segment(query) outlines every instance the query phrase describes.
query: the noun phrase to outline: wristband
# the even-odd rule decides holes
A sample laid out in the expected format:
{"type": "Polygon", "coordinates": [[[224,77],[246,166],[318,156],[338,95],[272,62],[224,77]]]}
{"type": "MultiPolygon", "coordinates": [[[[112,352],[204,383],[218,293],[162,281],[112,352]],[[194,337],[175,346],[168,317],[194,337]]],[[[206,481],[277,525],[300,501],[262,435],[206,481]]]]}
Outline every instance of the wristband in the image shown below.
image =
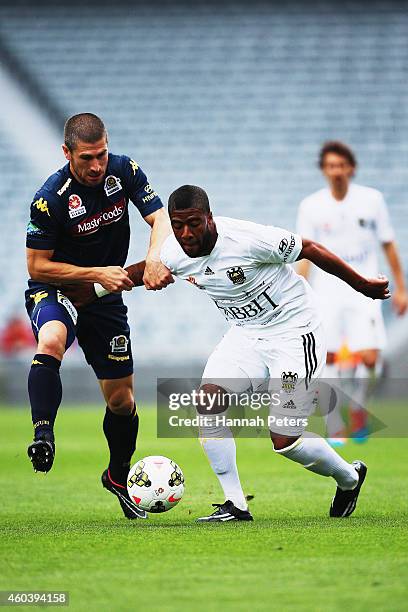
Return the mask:
{"type": "Polygon", "coordinates": [[[94,290],[98,298],[100,298],[106,295],[110,294],[110,291],[106,290],[100,283],[94,283],[94,290]]]}

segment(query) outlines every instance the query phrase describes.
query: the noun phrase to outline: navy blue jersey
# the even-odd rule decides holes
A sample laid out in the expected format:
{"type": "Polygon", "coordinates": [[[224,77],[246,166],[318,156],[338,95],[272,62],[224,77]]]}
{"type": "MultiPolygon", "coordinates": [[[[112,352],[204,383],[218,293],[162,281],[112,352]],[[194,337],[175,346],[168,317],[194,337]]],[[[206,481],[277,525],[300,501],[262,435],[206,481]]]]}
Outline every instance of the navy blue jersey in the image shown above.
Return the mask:
{"type": "Polygon", "coordinates": [[[146,176],[138,164],[128,157],[109,154],[108,164],[103,183],[94,187],[88,187],[78,182],[70,172],[69,163],[50,177],[35,195],[31,207],[31,215],[27,230],[26,244],[28,248],[55,251],[51,260],[86,267],[115,265],[124,266],[128,253],[130,234],[128,207],[129,200],[133,201],[143,218],[164,206],[159,197],[150,184],[146,176]]]}

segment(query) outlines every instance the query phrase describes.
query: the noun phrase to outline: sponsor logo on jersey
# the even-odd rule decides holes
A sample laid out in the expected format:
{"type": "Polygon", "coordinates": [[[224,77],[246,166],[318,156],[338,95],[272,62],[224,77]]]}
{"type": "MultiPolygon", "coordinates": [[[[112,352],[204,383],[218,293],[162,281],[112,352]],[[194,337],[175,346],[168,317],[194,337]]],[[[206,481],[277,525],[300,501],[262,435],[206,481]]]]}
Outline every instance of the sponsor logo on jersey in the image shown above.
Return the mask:
{"type": "Polygon", "coordinates": [[[119,202],[93,216],[86,219],[71,229],[72,233],[79,235],[87,235],[98,231],[99,227],[111,224],[120,220],[124,215],[126,208],[126,201],[124,199],[119,202]]]}
{"type": "Polygon", "coordinates": [[[64,195],[63,194],[68,188],[72,180],[71,178],[68,178],[66,182],[63,185],[57,192],[58,195],[60,196],[64,195]]]}
{"type": "Polygon", "coordinates": [[[113,337],[110,343],[112,353],[123,353],[127,352],[128,342],[129,344],[129,339],[124,335],[120,335],[113,337]]]}
{"type": "Polygon", "coordinates": [[[144,188],[144,190],[148,195],[142,198],[143,203],[147,204],[149,202],[155,198],[157,196],[158,196],[157,192],[154,191],[152,187],[149,183],[147,183],[144,188]]]}
{"type": "Polygon", "coordinates": [[[40,291],[30,295],[30,299],[31,297],[34,301],[35,306],[36,305],[41,301],[47,297],[49,296],[48,292],[44,291],[40,291]]]}
{"type": "Polygon", "coordinates": [[[105,182],[104,189],[107,196],[108,197],[122,190],[121,182],[119,178],[112,175],[110,175],[106,177],[105,182]]]}
{"type": "Polygon", "coordinates": [[[42,197],[40,198],[34,202],[33,206],[35,207],[42,212],[45,212],[49,217],[50,215],[48,207],[48,202],[42,197]]]}
{"type": "Polygon", "coordinates": [[[284,404],[283,404],[282,408],[285,409],[297,410],[296,409],[296,405],[293,400],[289,400],[289,401],[284,404]]]}
{"type": "Polygon", "coordinates": [[[282,388],[286,393],[293,393],[295,390],[296,385],[298,378],[298,374],[291,371],[287,372],[282,372],[281,376],[282,388]]]}
{"type": "Polygon", "coordinates": [[[118,356],[110,354],[108,354],[108,358],[109,360],[113,360],[119,362],[130,360],[130,356],[129,355],[123,356],[118,356]]]}
{"type": "MultiPolygon", "coordinates": [[[[214,300],[217,307],[224,315],[227,320],[243,321],[242,322],[262,316],[271,306],[274,311],[280,306],[271,299],[267,291],[270,287],[269,285],[265,290],[247,304],[240,306],[232,306],[224,304],[219,300],[214,300]]],[[[268,322],[282,311],[277,311],[276,313],[269,317],[268,322]]]]}
{"type": "Polygon", "coordinates": [[[35,225],[32,221],[29,221],[27,228],[27,234],[31,236],[36,235],[44,235],[44,234],[43,230],[35,225]]]}
{"type": "Polygon", "coordinates": [[[208,266],[207,266],[204,272],[205,275],[213,275],[215,274],[213,270],[208,266]]]}
{"type": "MultiPolygon", "coordinates": [[[[293,234],[291,234],[290,242],[288,246],[286,246],[284,253],[283,261],[286,262],[291,254],[295,246],[296,242],[295,238],[293,234]]],[[[281,243],[281,245],[283,241],[282,239],[281,243]]]]}
{"type": "Polygon", "coordinates": [[[138,164],[132,159],[130,159],[129,162],[131,167],[133,171],[133,173],[135,176],[139,168],[138,164]]]}
{"type": "Polygon", "coordinates": [[[70,300],[58,290],[57,293],[57,301],[66,309],[74,324],[76,325],[77,321],[78,314],[76,309],[70,300]]]}
{"type": "Polygon", "coordinates": [[[289,243],[287,239],[285,238],[283,238],[280,243],[278,249],[279,253],[282,254],[283,254],[288,246],[289,243]]]}
{"type": "Polygon", "coordinates": [[[233,284],[240,285],[244,283],[246,279],[244,272],[242,268],[238,266],[228,269],[226,273],[228,277],[233,283],[233,284]]]}
{"type": "Polygon", "coordinates": [[[77,194],[71,194],[68,200],[69,215],[71,219],[82,215],[86,213],[86,209],[82,203],[82,199],[77,194]]]}

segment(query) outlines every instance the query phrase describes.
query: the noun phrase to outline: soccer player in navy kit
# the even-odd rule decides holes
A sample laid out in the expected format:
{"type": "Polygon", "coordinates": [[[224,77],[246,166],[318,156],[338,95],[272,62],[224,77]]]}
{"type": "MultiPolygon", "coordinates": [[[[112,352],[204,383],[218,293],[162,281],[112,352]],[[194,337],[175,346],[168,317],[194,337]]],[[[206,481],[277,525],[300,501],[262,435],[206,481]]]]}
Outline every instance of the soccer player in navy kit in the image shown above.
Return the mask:
{"type": "Polygon", "coordinates": [[[48,472],[52,468],[55,452],[53,425],[63,395],[59,371],[64,354],[76,337],[98,380],[107,405],[103,428],[110,451],[110,462],[102,477],[102,485],[116,495],[126,516],[130,519],[147,516],[127,497],[126,479],[138,432],[138,419],[133,393],[133,365],[127,311],[121,296],[122,290],[132,290],[133,284],[123,267],[127,258],[130,234],[128,204],[130,199],[152,229],[144,279],[145,288],[154,290],[161,289],[174,280],[159,259],[161,244],[171,231],[168,216],[159,197],[136,162],[128,157],[108,153],[106,128],[100,118],[88,112],[70,117],[65,126],[63,151],[68,163],[49,178],[35,195],[31,207],[31,216],[27,231],[27,260],[30,277],[26,298],[26,306],[38,344],[29,374],[28,385],[34,431],[34,441],[28,446],[28,454],[36,471],[48,472]],[[77,310],[64,294],[64,286],[87,281],[96,283],[100,294],[101,300],[77,310]]]}

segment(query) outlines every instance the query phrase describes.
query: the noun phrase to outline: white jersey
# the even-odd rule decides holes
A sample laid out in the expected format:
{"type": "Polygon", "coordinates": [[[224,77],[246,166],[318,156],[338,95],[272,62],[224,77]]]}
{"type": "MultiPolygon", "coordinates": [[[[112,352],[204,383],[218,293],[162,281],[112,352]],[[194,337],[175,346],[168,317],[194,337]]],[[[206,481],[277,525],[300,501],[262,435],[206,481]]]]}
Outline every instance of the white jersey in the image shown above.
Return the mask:
{"type": "MultiPolygon", "coordinates": [[[[321,189],[307,197],[301,202],[298,213],[297,230],[302,236],[321,243],[345,261],[364,277],[378,277],[378,244],[393,241],[394,235],[386,204],[381,193],[375,189],[351,183],[346,196],[342,201],[335,200],[328,188],[321,189]]],[[[345,297],[350,297],[354,291],[338,278],[328,274],[319,268],[314,267],[310,280],[313,287],[320,295],[334,292],[345,297]]]]}
{"type": "Polygon", "coordinates": [[[283,229],[225,217],[215,217],[218,236],[215,246],[209,255],[192,258],[185,254],[174,235],[170,235],[163,244],[161,251],[161,259],[174,275],[192,283],[198,288],[206,292],[224,316],[232,325],[257,334],[276,333],[297,329],[301,329],[305,333],[318,327],[320,320],[312,291],[308,283],[287,264],[294,262],[300,254],[302,247],[301,237],[283,229]]]}

